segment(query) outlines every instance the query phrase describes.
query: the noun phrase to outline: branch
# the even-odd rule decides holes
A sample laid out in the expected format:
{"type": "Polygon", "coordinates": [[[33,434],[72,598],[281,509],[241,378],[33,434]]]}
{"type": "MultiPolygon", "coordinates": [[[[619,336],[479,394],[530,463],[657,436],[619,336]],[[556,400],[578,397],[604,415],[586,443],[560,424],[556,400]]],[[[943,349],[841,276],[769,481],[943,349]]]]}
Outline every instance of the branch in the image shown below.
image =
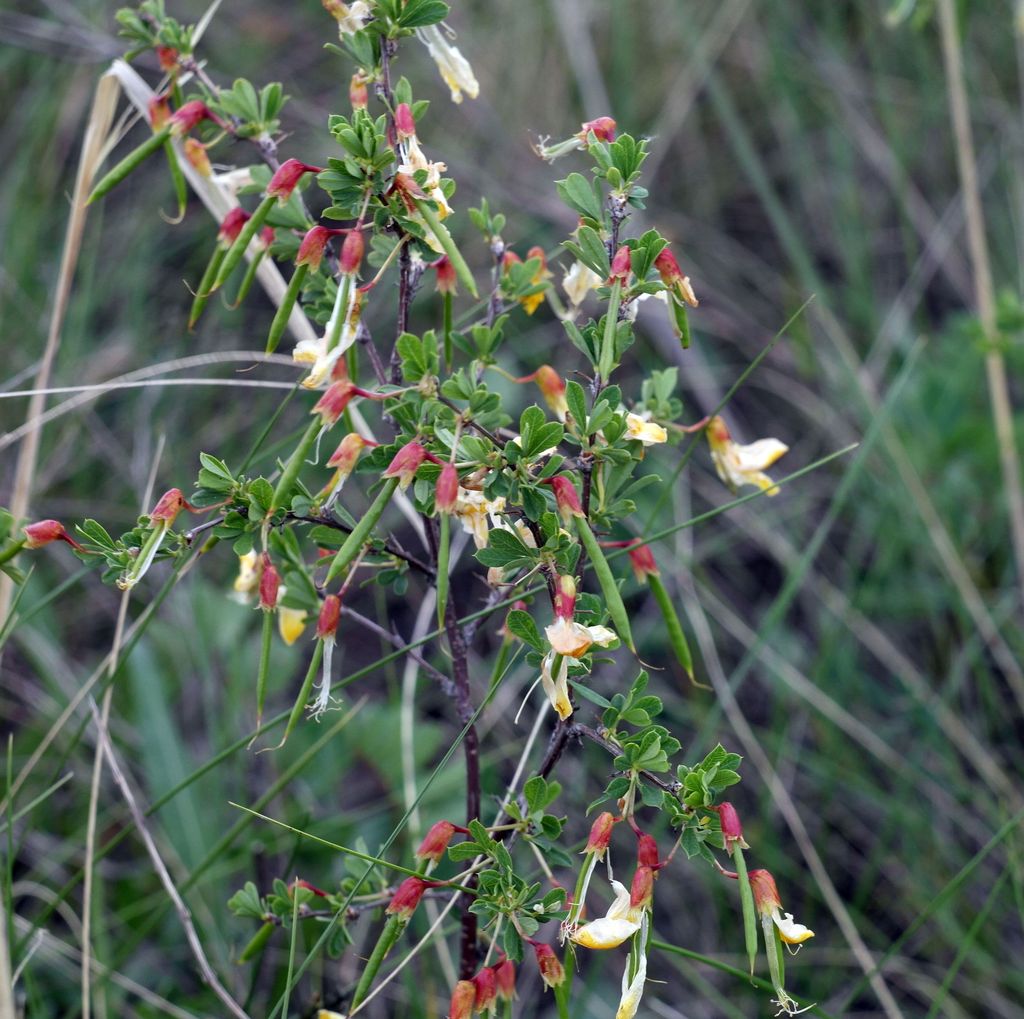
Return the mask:
{"type": "Polygon", "coordinates": [[[221,983],[208,960],[203,949],[187,906],[178,891],[147,825],[146,817],[139,805],[116,756],[107,730],[94,698],[90,697],[89,704],[97,729],[98,737],[112,774],[126,802],[136,828],[139,833],[159,879],[174,906],[186,934],[186,938],[204,981],[236,1019],[251,1019],[221,983]]]}

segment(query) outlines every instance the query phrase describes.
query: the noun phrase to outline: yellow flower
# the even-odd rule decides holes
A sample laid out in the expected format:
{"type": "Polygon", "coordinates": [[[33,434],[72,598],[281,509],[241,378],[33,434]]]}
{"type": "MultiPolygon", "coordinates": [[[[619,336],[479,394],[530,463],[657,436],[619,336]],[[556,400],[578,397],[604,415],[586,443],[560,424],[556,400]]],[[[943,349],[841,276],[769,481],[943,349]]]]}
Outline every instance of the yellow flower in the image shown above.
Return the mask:
{"type": "Polygon", "coordinates": [[[572,715],[573,711],[568,692],[568,661],[565,657],[561,658],[557,676],[552,677],[551,670],[556,655],[556,651],[551,651],[545,657],[542,663],[541,682],[549,701],[563,721],[572,715]]]}
{"type": "Polygon", "coordinates": [[[344,39],[346,34],[353,34],[362,30],[372,14],[369,3],[364,0],[357,0],[350,4],[344,3],[339,0],[324,0],[323,4],[326,10],[337,20],[340,38],[344,39]]]}
{"type": "Polygon", "coordinates": [[[315,339],[300,340],[293,350],[292,356],[294,363],[312,366],[309,373],[302,381],[302,387],[309,389],[321,389],[329,382],[338,360],[355,342],[362,310],[362,302],[357,288],[353,285],[351,289],[345,324],[339,341],[331,351],[327,349],[328,338],[332,330],[332,323],[328,323],[324,335],[315,339]]]}
{"type": "Polygon", "coordinates": [[[464,531],[472,536],[478,549],[487,547],[489,530],[493,527],[504,526],[498,516],[505,508],[504,496],[490,501],[479,491],[459,487],[455,509],[455,513],[462,525],[464,531]]]}
{"type": "Polygon", "coordinates": [[[645,446],[666,443],[668,436],[666,430],[660,425],[634,413],[627,413],[626,418],[628,439],[639,441],[645,446]]]}
{"type": "Polygon", "coordinates": [[[471,67],[459,50],[448,42],[437,25],[417,29],[417,35],[426,46],[431,57],[437,65],[443,79],[450,89],[452,102],[462,103],[462,92],[474,99],[479,95],[479,86],[471,67]]]}
{"type": "Polygon", "coordinates": [[[777,495],[779,490],[764,471],[788,451],[788,446],[775,438],[763,439],[744,446],[734,442],[722,417],[713,417],[707,427],[707,435],[711,451],[711,456],[720,479],[733,491],[744,485],[750,485],[762,489],[769,496],[777,495]]]}
{"type": "Polygon", "coordinates": [[[813,931],[801,924],[795,922],[792,913],[783,913],[780,907],[776,907],[770,914],[782,940],[787,944],[796,945],[800,944],[815,936],[813,931]]]}
{"type": "Polygon", "coordinates": [[[600,276],[581,262],[575,261],[565,275],[562,286],[574,310],[579,307],[590,292],[602,285],[603,281],[600,276]]]}
{"type": "Polygon", "coordinates": [[[632,981],[628,980],[629,967],[628,963],[622,979],[622,994],[616,1014],[616,1019],[634,1019],[637,1013],[642,996],[646,979],[647,959],[645,951],[641,949],[638,967],[632,981]]]}
{"type": "Polygon", "coordinates": [[[559,616],[552,625],[545,627],[545,633],[553,649],[561,655],[577,659],[586,653],[594,643],[601,647],[608,647],[619,638],[613,631],[605,626],[585,626],[565,617],[559,616]]]}
{"type": "Polygon", "coordinates": [[[251,551],[239,557],[239,572],[233,584],[233,590],[239,596],[237,600],[245,603],[250,595],[256,590],[259,584],[258,557],[256,551],[251,551]]]}
{"type": "Polygon", "coordinates": [[[640,928],[644,910],[640,907],[630,907],[630,890],[617,881],[611,881],[615,897],[605,916],[594,920],[580,927],[570,935],[571,940],[585,948],[603,950],[617,947],[637,932],[640,928]]]}
{"type": "Polygon", "coordinates": [[[424,188],[429,198],[439,206],[438,215],[440,219],[446,218],[452,211],[440,186],[441,173],[448,169],[444,162],[432,162],[428,160],[419,145],[417,138],[414,135],[402,141],[405,158],[398,168],[398,172],[412,176],[416,171],[425,170],[427,174],[424,188]]]}
{"type": "Polygon", "coordinates": [[[282,585],[279,590],[276,608],[279,633],[283,641],[290,646],[300,637],[305,628],[307,615],[304,610],[291,608],[281,604],[286,592],[286,587],[282,585]]]}

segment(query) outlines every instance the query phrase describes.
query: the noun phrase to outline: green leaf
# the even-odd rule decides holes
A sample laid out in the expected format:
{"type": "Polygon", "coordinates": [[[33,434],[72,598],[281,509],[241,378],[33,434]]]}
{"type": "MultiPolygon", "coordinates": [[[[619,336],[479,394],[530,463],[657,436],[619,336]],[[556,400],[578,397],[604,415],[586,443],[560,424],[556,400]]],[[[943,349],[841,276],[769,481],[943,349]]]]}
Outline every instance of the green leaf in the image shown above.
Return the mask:
{"type": "Polygon", "coordinates": [[[542,640],[536,625],[530,614],[522,610],[515,609],[509,612],[506,624],[510,632],[530,646],[541,652],[546,652],[547,648],[546,642],[542,640]]]}
{"type": "Polygon", "coordinates": [[[228,907],[236,916],[262,919],[266,912],[255,884],[250,881],[245,884],[243,888],[235,893],[227,902],[228,907]]]}
{"type": "Polygon", "coordinates": [[[409,0],[396,22],[400,27],[408,29],[427,26],[441,22],[446,18],[450,10],[449,5],[441,0],[409,0]]]}
{"type": "Polygon", "coordinates": [[[585,432],[587,421],[586,401],[584,391],[581,385],[575,381],[568,381],[566,387],[566,397],[569,413],[581,433],[585,432]]]}
{"type": "Polygon", "coordinates": [[[580,214],[588,217],[593,220],[600,222],[602,218],[602,208],[600,200],[595,194],[592,185],[581,173],[571,173],[565,180],[556,182],[556,187],[560,196],[564,202],[580,214]]]}
{"type": "Polygon", "coordinates": [[[581,261],[603,278],[608,277],[610,270],[610,264],[606,247],[598,233],[590,227],[582,226],[578,229],[579,247],[581,261]]]}

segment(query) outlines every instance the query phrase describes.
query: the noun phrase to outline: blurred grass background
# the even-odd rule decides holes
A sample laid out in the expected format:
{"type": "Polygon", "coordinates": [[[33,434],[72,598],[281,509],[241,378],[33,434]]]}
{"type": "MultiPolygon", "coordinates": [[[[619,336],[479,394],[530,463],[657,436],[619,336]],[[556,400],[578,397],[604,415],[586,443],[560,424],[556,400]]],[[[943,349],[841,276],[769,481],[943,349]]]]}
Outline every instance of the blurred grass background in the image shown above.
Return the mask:
{"type": "MultiPolygon", "coordinates": [[[[454,107],[421,46],[404,47],[398,67],[433,104],[420,136],[429,155],[447,161],[460,212],[484,196],[510,219],[504,237],[522,255],[533,242],[552,250],[574,225],[550,182],[587,161],[545,166],[529,150],[536,135],[568,136],[582,120],[611,112],[622,129],[654,139],[644,178],[652,199],[629,228],[656,225],[673,240],[701,298],[692,350],[681,352],[657,315],[642,313],[635,359],[643,370],[677,363],[689,421],[711,410],[740,372],[810,296],[814,298],[725,412],[741,441],[774,434],[792,446],[780,474],[857,440],[859,450],[787,487],[777,499],[750,502],[655,549],[699,649],[700,673],[717,691],[692,690],[670,665],[652,676],[690,761],[721,741],[747,757],[736,797],[755,864],[774,871],[786,906],[819,935],[789,967],[789,991],[837,1016],[1024,1016],[1021,853],[1013,821],[1021,807],[1021,602],[987,397],[937,26],[925,17],[887,25],[888,1],[539,0],[513,5],[457,3],[451,21],[482,85],[480,99],[454,107]]],[[[278,755],[229,754],[155,813],[152,827],[193,912],[212,962],[255,1014],[267,1013],[283,987],[288,944],[279,936],[257,969],[233,962],[254,930],[223,905],[244,881],[300,876],[330,886],[346,872],[340,856],[244,818],[227,801],[254,804],[298,761],[300,768],[268,801],[266,812],[340,843],[378,845],[404,807],[398,746],[400,666],[389,665],[349,692],[370,697],[343,735],[308,753],[330,724],[304,726],[278,755]]],[[[96,78],[121,48],[112,31],[115,3],[49,1],[0,11],[1,318],[6,355],[0,396],[30,387],[43,346],[82,130],[96,78]]],[[[261,348],[272,310],[260,295],[236,313],[213,305],[194,336],[183,328],[212,240],[214,227],[197,203],[177,227],[158,218],[174,201],[157,159],[90,214],[53,385],[91,384],[192,353],[261,348]]],[[[149,805],[251,729],[257,620],[225,596],[235,564],[225,548],[175,589],[131,655],[114,693],[112,733],[149,805]]],[[[99,518],[113,531],[133,522],[162,438],[157,488],[189,484],[200,449],[238,462],[281,396],[264,389],[155,386],[107,393],[47,425],[33,488],[32,517],[99,518]]],[[[83,710],[60,733],[15,801],[16,811],[48,792],[6,832],[19,1000],[30,1016],[77,1015],[82,861],[94,737],[83,710]]],[[[119,596],[65,555],[40,555],[2,661],[2,730],[11,734],[14,775],[110,646],[119,596]]],[[[962,4],[968,85],[1013,398],[1024,402],[1018,304],[1024,217],[1020,29],[1012,3],[962,4]]],[[[199,982],[176,920],[138,842],[129,834],[97,865],[93,925],[102,1013],[207,1015],[216,1004],[199,982]]],[[[325,114],[347,107],[348,66],[321,47],[334,31],[318,3],[224,2],[201,50],[215,79],[283,80],[289,95],[281,153],[323,160],[325,114]]],[[[742,936],[733,887],[699,864],[675,863],[659,884],[656,932],[666,941],[742,968],[742,936]]],[[[768,995],[703,963],[656,953],[643,1013],[673,1018],[769,1015],[768,995]]],[[[526,732],[511,721],[530,674],[519,668],[483,718],[486,789],[499,793],[526,732]]],[[[566,374],[579,361],[550,312],[518,322],[502,354],[524,373],[546,359],[566,374]]],[[[379,1014],[443,1016],[449,983],[432,954],[394,983],[379,1014]]],[[[728,501],[702,447],[652,523],[661,528],[728,501]]],[[[570,832],[581,837],[604,761],[579,747],[559,765],[570,832]]],[[[456,732],[429,679],[419,685],[414,755],[424,776],[456,732]]],[[[349,956],[316,962],[291,998],[291,1014],[303,1014],[358,975],[349,956]]],[[[612,1016],[619,974],[585,959],[577,1014],[612,1016]]],[[[113,784],[103,779],[97,830],[101,850],[131,821],[113,784]]],[[[430,788],[420,819],[459,814],[460,773],[449,769],[430,788]]],[[[653,665],[666,665],[652,609],[631,585],[638,642],[653,665]]],[[[277,650],[276,710],[284,707],[304,663],[302,646],[277,650]]],[[[341,646],[345,674],[386,651],[363,639],[341,646]]],[[[482,688],[497,621],[484,625],[474,672],[482,688]]],[[[23,423],[27,399],[0,399],[3,431],[23,423]]],[[[415,587],[389,620],[408,635],[418,599],[415,587]]],[[[8,501],[16,446],[0,459],[0,504],[8,501]]],[[[181,20],[197,20],[204,4],[169,3],[181,20]]],[[[460,597],[472,609],[485,595],[467,576],[460,597]]],[[[236,380],[234,364],[189,373],[236,380]]],[[[415,309],[426,328],[437,309],[425,295],[415,309]]],[[[387,336],[386,299],[368,317],[387,336]]],[[[454,222],[467,250],[473,250],[464,212],[454,222]]],[[[652,453],[668,475],[679,452],[652,453]]],[[[523,1001],[539,1001],[527,965],[523,1001]]],[[[360,947],[375,928],[354,926],[360,947]]]]}

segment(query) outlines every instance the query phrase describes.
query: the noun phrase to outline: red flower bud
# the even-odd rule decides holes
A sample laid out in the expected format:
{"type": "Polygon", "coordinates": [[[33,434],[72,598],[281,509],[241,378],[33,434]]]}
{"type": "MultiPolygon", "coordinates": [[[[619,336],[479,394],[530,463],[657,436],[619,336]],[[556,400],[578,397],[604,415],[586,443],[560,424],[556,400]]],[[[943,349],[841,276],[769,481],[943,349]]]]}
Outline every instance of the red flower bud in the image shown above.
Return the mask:
{"type": "Polygon", "coordinates": [[[154,132],[158,131],[165,127],[170,119],[171,113],[169,99],[167,95],[155,95],[149,100],[148,107],[148,113],[150,124],[154,132]]]}
{"type": "Polygon", "coordinates": [[[495,972],[497,996],[500,1001],[510,1001],[515,999],[515,982],[516,976],[515,965],[507,958],[493,967],[495,972]]]}
{"type": "Polygon", "coordinates": [[[396,173],[388,193],[396,193],[410,214],[418,212],[417,201],[426,198],[425,193],[412,176],[404,173],[396,173]]]}
{"type": "Polygon", "coordinates": [[[545,943],[538,942],[531,939],[527,939],[533,948],[542,980],[548,987],[553,988],[561,985],[565,979],[565,974],[563,966],[551,946],[545,943]]]}
{"type": "Polygon", "coordinates": [[[385,911],[388,915],[397,915],[402,921],[407,921],[418,906],[424,892],[428,887],[432,887],[432,883],[416,877],[409,877],[402,882],[385,911]]]}
{"type": "Polygon", "coordinates": [[[515,264],[521,264],[522,260],[512,249],[506,249],[503,255],[502,262],[503,272],[508,271],[509,267],[515,264]]]}
{"type": "Polygon", "coordinates": [[[560,575],[557,579],[554,598],[554,613],[556,617],[572,621],[575,613],[576,585],[573,577],[566,575],[560,575]]]}
{"type": "Polygon", "coordinates": [[[653,893],[654,871],[648,866],[639,866],[635,872],[631,886],[630,897],[630,907],[647,907],[651,902],[653,893]]]}
{"type": "Polygon", "coordinates": [[[476,996],[476,988],[473,982],[468,980],[460,980],[456,985],[453,991],[447,1019],[470,1019],[475,1006],[476,996]]]}
{"type": "Polygon", "coordinates": [[[547,266],[546,259],[546,254],[543,247],[536,245],[530,248],[527,252],[527,260],[540,259],[540,272],[543,273],[547,266]]]}
{"type": "Polygon", "coordinates": [[[726,849],[731,856],[734,846],[738,845],[742,848],[747,848],[743,835],[741,823],[737,812],[731,803],[725,802],[715,808],[719,815],[726,849]]]}
{"type": "Polygon", "coordinates": [[[585,122],[581,125],[581,132],[582,140],[586,141],[589,132],[593,132],[599,141],[614,142],[616,135],[616,123],[614,119],[608,116],[603,116],[591,121],[585,122]]]}
{"type": "Polygon", "coordinates": [[[458,497],[459,481],[458,470],[450,463],[445,463],[442,469],[435,486],[435,506],[438,512],[450,514],[454,512],[458,497]]]}
{"type": "Polygon", "coordinates": [[[618,819],[611,812],[605,811],[596,818],[591,828],[587,843],[583,852],[596,854],[599,860],[603,860],[609,845],[614,826],[618,819]]]}
{"type": "Polygon", "coordinates": [[[185,500],[179,488],[173,488],[164,493],[149,514],[151,524],[165,521],[169,527],[183,508],[195,513],[195,508],[185,500]]]}
{"type": "Polygon", "coordinates": [[[337,470],[340,475],[346,477],[351,474],[355,467],[362,449],[370,445],[374,446],[378,444],[365,439],[355,432],[346,435],[328,461],[326,466],[337,470]]]}
{"type": "Polygon", "coordinates": [[[659,576],[660,572],[649,547],[645,544],[638,544],[628,547],[628,553],[637,581],[641,583],[645,582],[647,577],[652,575],[659,576]]]}
{"type": "Polygon", "coordinates": [[[405,103],[400,103],[395,110],[394,118],[397,135],[399,140],[407,140],[408,138],[415,137],[416,132],[415,125],[415,120],[411,109],[409,105],[405,103]]]}
{"type": "Polygon", "coordinates": [[[770,872],[764,869],[755,869],[748,872],[748,877],[757,910],[763,914],[770,914],[776,909],[781,909],[781,900],[773,877],[770,872]]]}
{"type": "Polygon", "coordinates": [[[578,494],[572,482],[567,476],[557,475],[546,481],[553,489],[558,511],[562,517],[563,521],[567,523],[572,516],[584,516],[578,494]]]}
{"type": "Polygon", "coordinates": [[[259,598],[260,608],[266,611],[273,611],[276,607],[280,589],[280,576],[273,564],[268,554],[264,551],[261,561],[262,565],[259,582],[259,598]]]}
{"type": "Polygon", "coordinates": [[[343,231],[318,225],[311,228],[304,236],[300,244],[295,261],[296,266],[308,265],[312,272],[318,271],[329,239],[343,231]]]}
{"type": "Polygon", "coordinates": [[[178,50],[172,47],[161,45],[157,45],[155,50],[161,70],[165,72],[170,72],[175,70],[178,64],[179,54],[178,50]]]}
{"type": "Polygon", "coordinates": [[[436,287],[438,292],[444,294],[457,294],[457,277],[455,269],[447,255],[445,255],[429,265],[436,271],[436,287]]]}
{"type": "Polygon", "coordinates": [[[341,604],[340,598],[334,594],[328,594],[324,600],[319,615],[316,636],[322,640],[334,640],[339,623],[341,604]]]}
{"type": "Polygon", "coordinates": [[[432,825],[416,851],[415,855],[418,861],[430,861],[437,864],[447,850],[450,841],[455,831],[466,831],[447,820],[441,820],[432,825]]]}
{"type": "Polygon", "coordinates": [[[367,83],[364,76],[360,71],[352,76],[350,81],[349,94],[350,101],[353,111],[366,108],[368,104],[368,96],[367,83]]]}
{"type": "Polygon", "coordinates": [[[471,979],[475,989],[475,996],[474,1009],[479,1012],[494,1011],[497,1003],[497,989],[495,973],[491,967],[484,967],[471,979]]]}
{"type": "Polygon", "coordinates": [[[360,267],[364,252],[364,240],[360,230],[350,230],[345,239],[339,261],[339,271],[342,275],[355,276],[360,267]]]}
{"type": "Polygon", "coordinates": [[[222,123],[201,100],[195,100],[184,104],[170,116],[171,133],[177,137],[187,134],[203,120],[211,120],[219,124],[222,123]]]}
{"type": "Polygon", "coordinates": [[[322,172],[322,168],[303,163],[293,158],[284,162],[273,175],[266,190],[266,196],[278,198],[282,203],[288,200],[303,176],[307,173],[317,173],[322,172]]]}
{"type": "Polygon", "coordinates": [[[258,237],[259,242],[266,250],[274,243],[275,237],[274,227],[266,226],[260,230],[258,237]]]}
{"type": "Polygon", "coordinates": [[[420,443],[413,441],[399,449],[392,461],[383,474],[384,478],[399,477],[400,485],[403,489],[409,485],[418,469],[426,457],[426,450],[420,443]]]}
{"type": "Polygon", "coordinates": [[[537,385],[545,401],[549,407],[560,419],[564,420],[568,407],[566,396],[566,383],[551,365],[543,364],[537,370],[534,377],[537,385]]]}
{"type": "Polygon", "coordinates": [[[622,245],[616,252],[611,264],[608,282],[613,282],[617,279],[625,282],[631,271],[630,250],[627,245],[622,245]]]}
{"type": "Polygon", "coordinates": [[[208,178],[212,175],[212,167],[205,145],[193,138],[187,138],[184,143],[184,154],[188,161],[201,176],[208,178]]]}
{"type": "Polygon", "coordinates": [[[671,290],[678,299],[696,308],[699,303],[694,293],[688,276],[684,274],[672,252],[668,248],[664,248],[655,259],[654,264],[661,277],[663,284],[671,290]]]}
{"type": "Polygon", "coordinates": [[[323,427],[330,427],[334,425],[344,412],[351,400],[358,392],[357,387],[347,378],[332,383],[314,407],[311,413],[320,414],[323,427]]]}
{"type": "Polygon", "coordinates": [[[656,871],[660,865],[658,847],[656,841],[652,836],[645,834],[639,834],[638,839],[637,862],[640,867],[648,867],[656,871]]]}
{"type": "Polygon", "coordinates": [[[64,527],[59,521],[52,519],[46,519],[24,526],[22,529],[25,536],[25,549],[35,549],[57,540],[63,541],[82,551],[82,546],[67,533],[64,527]]]}
{"type": "Polygon", "coordinates": [[[225,216],[221,223],[218,235],[218,241],[223,247],[227,248],[231,246],[237,238],[245,224],[251,218],[250,214],[240,207],[233,207],[225,216]]]}

